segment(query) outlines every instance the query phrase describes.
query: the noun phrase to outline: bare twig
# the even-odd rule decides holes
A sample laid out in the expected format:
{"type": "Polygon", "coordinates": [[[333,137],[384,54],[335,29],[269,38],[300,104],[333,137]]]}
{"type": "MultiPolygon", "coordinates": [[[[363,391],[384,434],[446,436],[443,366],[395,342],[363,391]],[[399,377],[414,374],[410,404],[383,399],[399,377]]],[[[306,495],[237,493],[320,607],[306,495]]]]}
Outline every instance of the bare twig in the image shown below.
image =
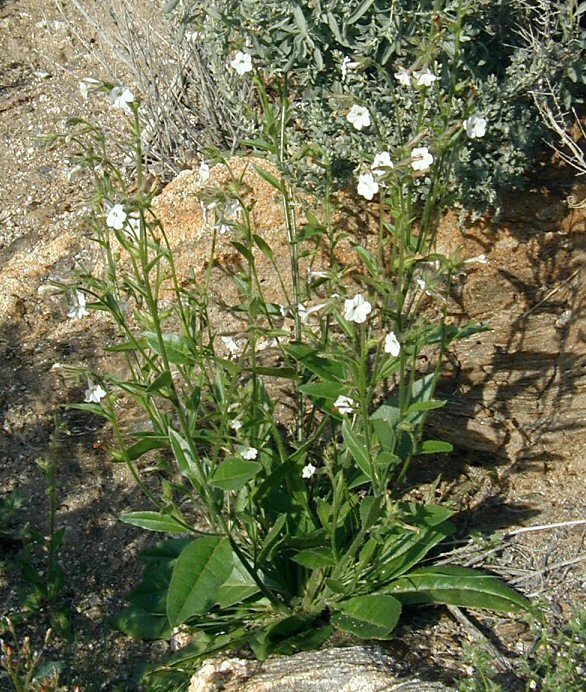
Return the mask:
{"type": "Polygon", "coordinates": [[[548,524],[525,527],[504,533],[504,537],[507,538],[524,533],[570,527],[586,525],[586,519],[582,520],[577,520],[548,524]]]}

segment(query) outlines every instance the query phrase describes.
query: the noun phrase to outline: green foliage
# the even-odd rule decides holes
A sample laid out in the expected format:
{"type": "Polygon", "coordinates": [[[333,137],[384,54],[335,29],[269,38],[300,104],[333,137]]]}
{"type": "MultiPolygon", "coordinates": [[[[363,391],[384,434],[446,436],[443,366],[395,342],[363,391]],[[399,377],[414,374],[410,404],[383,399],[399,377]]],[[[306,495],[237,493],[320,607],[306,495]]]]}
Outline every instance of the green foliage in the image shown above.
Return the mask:
{"type": "MultiPolygon", "coordinates": [[[[225,67],[236,50],[249,52],[258,75],[267,83],[276,83],[285,76],[298,103],[290,146],[299,157],[310,157],[304,173],[305,183],[320,189],[321,171],[320,163],[311,161],[317,149],[330,163],[336,179],[346,186],[352,170],[383,149],[391,152],[392,161],[400,161],[422,136],[432,149],[454,157],[450,185],[456,199],[469,209],[480,211],[499,204],[499,192],[513,184],[522,185],[524,173],[531,167],[545,131],[531,94],[550,91],[568,107],[584,96],[586,32],[581,26],[586,7],[573,1],[529,3],[522,0],[418,0],[383,2],[366,0],[294,1],[223,0],[211,6],[187,1],[182,4],[184,21],[195,24],[209,45],[210,68],[220,82],[230,70],[225,67]],[[367,105],[374,122],[366,137],[354,131],[344,116],[353,103],[367,105]],[[416,80],[401,86],[395,75],[400,69],[412,73],[430,68],[438,78],[430,87],[418,85],[416,80]],[[486,137],[465,138],[461,123],[475,112],[488,120],[486,137]],[[453,137],[465,139],[458,152],[448,152],[453,137]]],[[[235,113],[242,110],[240,80],[234,73],[223,94],[235,113]]],[[[249,126],[251,140],[258,136],[258,115],[250,107],[249,126]]],[[[423,196],[430,181],[421,181],[419,193],[423,196]]]]}
{"type": "MultiPolygon", "coordinates": [[[[390,147],[397,122],[376,88],[374,74],[395,57],[381,55],[382,45],[362,45],[373,11],[386,16],[377,2],[336,6],[325,22],[335,40],[306,50],[317,28],[312,13],[295,4],[293,32],[279,19],[265,45],[262,32],[249,35],[257,57],[272,62],[251,79],[261,109],[256,140],[247,144],[264,162],[254,170],[272,189],[283,214],[288,256],[279,258],[255,226],[246,183],[218,153],[229,180],[222,190],[200,189],[212,245],[207,270],[186,280],[177,275],[173,252],[144,183],[139,105],[129,114],[130,138],[122,147],[135,155],[134,193],[108,154],[108,144],[102,132],[76,122],[71,140],[80,145],[79,156],[95,173],[97,192],[90,224],[103,253],[103,273],[81,275],[79,289],[92,298],[88,308],[108,311],[120,335],[114,351],[127,362],[128,379],[106,373],[100,377],[81,371],[80,376],[104,385],[93,405],[109,420],[117,441],[116,462],[125,463],[150,503],[147,509],[125,513],[122,520],[145,529],[180,536],[145,551],[143,581],[129,596],[130,605],[115,621],[123,632],[146,639],[167,638],[177,626],[190,630],[194,642],[160,669],[144,673],[150,685],[164,689],[170,669],[187,672],[194,662],[225,648],[248,644],[259,658],[320,647],[336,629],[363,638],[388,638],[406,606],[445,604],[510,611],[529,607],[528,601],[492,577],[461,569],[432,567],[439,544],[454,532],[451,509],[408,499],[405,479],[410,467],[428,455],[451,451],[450,444],[424,436],[425,415],[445,404],[433,395],[448,345],[483,328],[448,326],[443,294],[459,261],[436,254],[434,244],[439,217],[451,200],[454,171],[465,142],[460,119],[469,112],[456,87],[461,65],[442,63],[444,35],[427,12],[429,39],[424,45],[413,19],[420,68],[437,61],[444,87],[411,89],[420,115],[397,129],[396,165],[372,169],[373,155],[390,147]],[[376,195],[379,223],[375,247],[369,248],[342,233],[334,182],[338,165],[324,143],[339,136],[324,129],[322,144],[316,133],[310,156],[320,172],[316,196],[300,192],[297,181],[308,173],[298,147],[299,137],[308,138],[303,106],[295,105],[301,89],[312,89],[332,75],[318,64],[339,59],[339,46],[351,39],[364,67],[344,108],[368,102],[373,132],[357,134],[343,115],[332,127],[347,139],[349,161],[356,157],[376,195]],[[236,296],[230,305],[213,299],[215,249],[219,234],[226,234],[242,261],[232,277],[236,296]],[[126,439],[119,415],[128,398],[143,412],[143,430],[126,439]],[[261,257],[270,263],[279,295],[268,295],[258,267],[261,257]],[[355,253],[350,267],[338,262],[335,251],[343,239],[355,253]],[[166,475],[144,477],[148,459],[167,469],[166,475]],[[299,60],[318,65],[315,76],[299,73],[299,60]],[[434,151],[420,162],[414,150],[425,142],[434,151]],[[270,52],[281,38],[281,28],[287,59],[270,52]],[[267,341],[277,360],[265,361],[267,341]],[[422,278],[433,274],[433,288],[422,278]]],[[[237,13],[262,8],[246,1],[229,16],[214,18],[230,37],[234,19],[246,32],[249,19],[237,13]]],[[[332,99],[339,104],[344,88],[331,85],[332,99]]],[[[460,4],[459,33],[469,6],[460,4]]],[[[394,114],[409,111],[399,102],[394,114]]],[[[270,2],[261,12],[277,11],[270,2]]]]}

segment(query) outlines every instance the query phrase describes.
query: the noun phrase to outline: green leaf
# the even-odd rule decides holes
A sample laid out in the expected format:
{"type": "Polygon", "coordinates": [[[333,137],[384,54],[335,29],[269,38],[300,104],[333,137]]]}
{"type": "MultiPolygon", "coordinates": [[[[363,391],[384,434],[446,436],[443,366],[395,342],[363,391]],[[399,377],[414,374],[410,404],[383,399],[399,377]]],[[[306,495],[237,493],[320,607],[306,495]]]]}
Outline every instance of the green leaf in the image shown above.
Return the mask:
{"type": "MultiPolygon", "coordinates": [[[[153,392],[157,392],[162,393],[162,390],[170,388],[173,383],[171,375],[168,371],[164,371],[158,375],[152,383],[148,385],[146,391],[150,393],[153,392]]],[[[169,393],[164,393],[167,395],[169,393]]]]}
{"type": "Polygon", "coordinates": [[[250,248],[242,243],[238,241],[231,241],[231,245],[242,255],[243,255],[250,264],[254,264],[254,257],[252,252],[250,248]]]}
{"type": "Polygon", "coordinates": [[[443,604],[508,612],[515,612],[532,609],[530,601],[506,585],[498,578],[469,568],[449,566],[421,568],[403,576],[385,589],[385,593],[391,593],[405,605],[428,604],[443,604]]]}
{"type": "Polygon", "coordinates": [[[358,433],[353,431],[350,423],[346,417],[342,425],[342,432],[345,445],[348,450],[362,472],[370,477],[372,473],[370,456],[364,438],[358,433]]]}
{"type": "Polygon", "coordinates": [[[172,630],[166,615],[159,615],[146,612],[139,608],[132,607],[121,610],[113,620],[113,625],[122,632],[127,635],[137,639],[148,640],[167,639],[171,636],[172,630]]]}
{"type": "Polygon", "coordinates": [[[156,436],[147,434],[140,440],[126,449],[125,455],[118,452],[115,455],[123,461],[125,456],[130,460],[133,461],[139,458],[147,452],[156,449],[169,448],[169,442],[167,438],[159,435],[156,436]]]}
{"type": "Polygon", "coordinates": [[[368,11],[372,4],[373,4],[374,0],[365,0],[351,16],[347,20],[348,25],[352,25],[359,21],[360,18],[368,11]]]}
{"type": "Polygon", "coordinates": [[[253,478],[261,471],[262,467],[258,462],[249,461],[235,457],[231,457],[222,462],[208,479],[208,484],[226,491],[237,491],[244,487],[245,484],[253,478]]]}
{"type": "Polygon", "coordinates": [[[197,466],[193,460],[191,451],[187,442],[177,431],[169,426],[168,432],[169,440],[179,469],[183,476],[193,481],[196,486],[200,486],[199,472],[197,466]]]}
{"type": "Polygon", "coordinates": [[[256,633],[250,641],[250,645],[259,660],[264,660],[270,655],[275,653],[290,655],[305,650],[313,650],[320,647],[333,633],[333,627],[326,625],[319,626],[319,620],[315,616],[299,615],[293,615],[284,618],[256,633]]]}
{"type": "Polygon", "coordinates": [[[349,599],[338,605],[332,617],[332,623],[337,629],[364,639],[371,638],[386,639],[395,627],[401,614],[401,603],[394,597],[381,594],[360,596],[349,599]]]}
{"type": "Polygon", "coordinates": [[[305,344],[298,343],[294,343],[284,346],[284,351],[291,357],[300,363],[311,372],[317,375],[327,382],[336,382],[341,383],[346,381],[346,367],[342,362],[320,356],[318,351],[305,344]]]}
{"type": "Polygon", "coordinates": [[[257,174],[282,194],[285,194],[285,190],[283,186],[279,180],[273,175],[262,167],[253,164],[253,167],[257,174]]]}
{"type": "Polygon", "coordinates": [[[270,561],[271,557],[271,552],[279,540],[280,535],[283,528],[286,523],[287,518],[287,514],[280,514],[271,527],[263,541],[257,559],[257,564],[262,564],[267,556],[270,561]]]}
{"type": "Polygon", "coordinates": [[[226,581],[219,588],[216,604],[223,608],[227,608],[235,604],[242,603],[247,599],[259,593],[259,588],[238,557],[234,554],[233,559],[234,564],[232,572],[226,581]]]}
{"type": "Polygon", "coordinates": [[[340,384],[333,382],[312,382],[298,387],[299,391],[300,391],[308,396],[317,407],[330,409],[333,407],[333,403],[341,393],[340,384]]]}
{"type": "Polygon", "coordinates": [[[438,409],[444,407],[447,401],[441,400],[428,400],[414,403],[409,406],[406,413],[411,413],[438,409]]]}
{"type": "Polygon", "coordinates": [[[164,351],[170,363],[187,365],[195,362],[194,357],[190,350],[190,342],[186,337],[174,334],[162,334],[162,347],[156,333],[152,332],[144,332],[144,336],[150,349],[161,356],[164,351]]]}
{"type": "Polygon", "coordinates": [[[189,529],[169,515],[153,511],[139,511],[135,512],[129,512],[121,515],[120,519],[124,522],[147,530],[159,532],[172,533],[190,533],[189,529]]]}
{"type": "Polygon", "coordinates": [[[453,446],[449,442],[436,440],[425,440],[421,445],[417,453],[424,454],[448,453],[453,451],[453,446]]]}
{"type": "Polygon", "coordinates": [[[252,236],[254,242],[261,251],[264,254],[272,261],[274,261],[274,254],[271,248],[268,244],[260,235],[255,234],[252,236]]]}
{"type": "Polygon", "coordinates": [[[229,577],[233,568],[233,555],[229,540],[223,537],[208,536],[195,540],[187,546],[177,558],[170,583],[167,601],[167,616],[172,627],[178,626],[193,616],[207,612],[217,601],[220,587],[229,577]]]}
{"type": "Polygon", "coordinates": [[[298,552],[293,558],[293,561],[309,569],[317,569],[324,568],[335,565],[336,561],[331,548],[329,547],[316,548],[312,548],[298,552]]]}

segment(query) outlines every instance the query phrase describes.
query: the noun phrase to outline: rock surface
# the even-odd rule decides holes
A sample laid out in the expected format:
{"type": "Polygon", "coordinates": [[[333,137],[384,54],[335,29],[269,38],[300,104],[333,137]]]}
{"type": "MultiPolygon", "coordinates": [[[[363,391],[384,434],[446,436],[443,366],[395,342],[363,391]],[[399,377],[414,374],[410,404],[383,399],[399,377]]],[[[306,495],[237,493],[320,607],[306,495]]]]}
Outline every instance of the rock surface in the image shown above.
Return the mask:
{"type": "Polygon", "coordinates": [[[218,658],[206,662],[191,680],[189,692],[215,692],[221,690],[228,692],[328,692],[332,690],[339,692],[428,692],[451,689],[440,683],[423,681],[416,677],[404,677],[394,661],[379,648],[373,647],[352,646],[350,647],[325,649],[320,651],[299,653],[293,656],[275,656],[262,663],[239,658],[218,658]]]}

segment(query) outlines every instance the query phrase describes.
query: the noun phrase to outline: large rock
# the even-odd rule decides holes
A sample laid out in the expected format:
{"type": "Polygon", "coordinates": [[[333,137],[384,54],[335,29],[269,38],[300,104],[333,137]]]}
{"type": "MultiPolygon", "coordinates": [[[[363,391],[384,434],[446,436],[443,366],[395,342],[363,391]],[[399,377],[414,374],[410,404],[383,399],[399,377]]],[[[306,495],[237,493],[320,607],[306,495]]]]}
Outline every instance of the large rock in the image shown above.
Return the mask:
{"type": "Polygon", "coordinates": [[[189,692],[215,692],[221,690],[228,692],[329,692],[333,690],[337,692],[428,692],[451,689],[440,683],[424,681],[416,677],[404,677],[394,661],[378,647],[353,646],[300,653],[293,656],[274,656],[261,663],[249,659],[233,658],[218,658],[206,662],[191,680],[189,692]]]}

